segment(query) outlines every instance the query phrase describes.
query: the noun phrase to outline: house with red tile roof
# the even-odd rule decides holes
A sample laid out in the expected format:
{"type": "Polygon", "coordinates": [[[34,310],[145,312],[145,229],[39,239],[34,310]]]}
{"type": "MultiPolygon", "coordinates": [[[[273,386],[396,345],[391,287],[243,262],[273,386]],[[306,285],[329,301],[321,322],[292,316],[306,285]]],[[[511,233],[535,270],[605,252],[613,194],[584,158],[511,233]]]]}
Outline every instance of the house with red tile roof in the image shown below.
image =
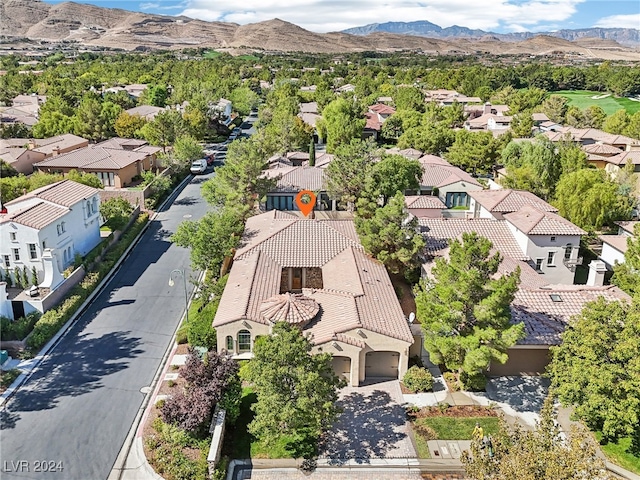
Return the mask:
{"type": "MultiPolygon", "coordinates": [[[[474,232],[489,239],[493,245],[493,252],[500,252],[503,258],[496,274],[503,275],[520,268],[520,287],[511,306],[513,323],[524,322],[526,336],[508,351],[509,359],[505,364],[493,363],[488,373],[495,376],[504,375],[535,375],[543,373],[549,361],[549,347],[560,343],[560,334],[565,330],[571,317],[580,313],[585,304],[602,296],[609,300],[629,300],[628,296],[615,286],[603,286],[604,277],[596,261],[590,264],[589,285],[572,285],[573,273],[569,284],[558,283],[554,274],[548,274],[549,269],[544,263],[540,270],[536,270],[528,251],[523,249],[521,238],[506,218],[501,220],[486,217],[470,218],[420,218],[419,222],[426,244],[425,256],[426,260],[422,267],[424,275],[429,276],[437,258],[448,256],[450,242],[454,239],[461,240],[462,234],[474,232]]],[[[516,221],[522,228],[531,231],[540,228],[548,235],[548,224],[540,225],[540,221],[534,226],[535,220],[524,216],[524,222],[516,221]]],[[[560,246],[558,256],[566,251],[560,246]]],[[[550,252],[558,247],[549,247],[550,252]]]]}
{"type": "Polygon", "coordinates": [[[423,170],[423,174],[420,183],[420,194],[425,195],[435,195],[444,203],[447,209],[465,207],[469,205],[470,197],[467,195],[472,191],[482,190],[483,186],[475,179],[470,175],[461,169],[452,165],[443,158],[432,155],[424,155],[417,160],[421,163],[423,170]]]}
{"type": "Polygon", "coordinates": [[[227,350],[239,359],[251,359],[255,339],[261,335],[268,335],[276,322],[284,321],[298,326],[314,345],[312,353],[327,352],[332,354],[335,373],[345,377],[352,387],[374,377],[402,378],[407,369],[410,348],[415,340],[384,266],[367,255],[360,243],[352,220],[308,219],[289,213],[274,210],[251,218],[247,222],[242,244],[237,250],[213,325],[217,332],[218,351],[227,350]]]}
{"type": "MultiPolygon", "coordinates": [[[[76,254],[85,255],[100,243],[100,218],[99,209],[100,203],[99,190],[70,180],[64,180],[35,190],[4,204],[5,213],[0,213],[0,266],[5,276],[19,268],[27,267],[28,272],[35,266],[40,281],[44,280],[43,256],[47,250],[51,251],[60,272],[73,263],[76,254]]],[[[57,285],[46,285],[51,288],[57,285]]]]}
{"type": "Polygon", "coordinates": [[[395,113],[396,109],[386,104],[378,103],[373,105],[369,106],[368,111],[365,113],[366,123],[364,128],[363,137],[373,136],[376,140],[378,138],[383,124],[388,117],[395,113]]]}
{"type": "Polygon", "coordinates": [[[325,190],[326,170],[323,168],[315,166],[299,166],[289,165],[283,162],[273,163],[271,168],[263,172],[263,177],[268,178],[277,179],[277,183],[275,189],[267,193],[266,200],[263,208],[268,211],[270,210],[293,211],[298,209],[295,199],[298,193],[303,190],[310,190],[316,194],[316,209],[321,210],[336,210],[336,203],[330,200],[325,190]]]}

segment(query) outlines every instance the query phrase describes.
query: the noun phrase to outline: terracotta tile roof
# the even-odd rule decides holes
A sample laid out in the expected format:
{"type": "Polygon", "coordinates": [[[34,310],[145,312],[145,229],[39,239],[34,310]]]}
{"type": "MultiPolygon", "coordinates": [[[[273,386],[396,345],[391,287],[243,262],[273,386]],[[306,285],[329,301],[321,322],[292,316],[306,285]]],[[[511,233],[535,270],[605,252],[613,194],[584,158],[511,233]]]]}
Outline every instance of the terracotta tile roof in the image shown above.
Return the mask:
{"type": "Polygon", "coordinates": [[[626,151],[612,156],[605,159],[606,162],[623,167],[629,160],[635,165],[640,165],[640,150],[633,150],[631,151],[626,151]]]}
{"type": "Polygon", "coordinates": [[[423,169],[423,175],[419,185],[427,187],[443,187],[460,181],[464,181],[476,186],[482,188],[482,185],[470,175],[458,168],[453,166],[449,166],[433,163],[428,163],[426,164],[421,162],[423,169]]]}
{"type": "Polygon", "coordinates": [[[307,113],[318,114],[318,107],[317,102],[307,102],[305,103],[300,103],[299,105],[301,114],[302,113],[307,113]]]}
{"type": "Polygon", "coordinates": [[[34,190],[5,204],[7,206],[19,204],[26,199],[33,198],[38,198],[48,202],[66,207],[70,207],[81,201],[93,196],[98,193],[98,189],[91,187],[69,180],[64,180],[34,190]]]}
{"type": "Polygon", "coordinates": [[[56,169],[54,168],[73,168],[97,170],[119,170],[138,161],[143,161],[146,157],[148,153],[125,150],[121,150],[96,146],[90,146],[67,153],[54,156],[37,163],[33,166],[40,168],[56,169]]]}
{"type": "Polygon", "coordinates": [[[321,168],[325,168],[332,162],[334,158],[334,154],[324,153],[316,153],[316,157],[315,166],[321,168]]]}
{"type": "Polygon", "coordinates": [[[424,155],[418,158],[418,159],[422,165],[429,165],[429,164],[446,166],[453,167],[448,161],[441,157],[429,154],[424,155]]]}
{"type": "Polygon", "coordinates": [[[383,265],[366,256],[359,242],[351,237],[356,234],[351,220],[304,220],[288,214],[284,215],[269,212],[250,218],[245,229],[244,244],[237,252],[222,299],[213,323],[214,327],[242,319],[247,319],[262,323],[269,324],[260,311],[265,300],[279,293],[282,267],[321,267],[324,289],[303,289],[303,294],[320,304],[320,312],[305,330],[313,333],[315,343],[321,343],[336,338],[336,334],[360,327],[412,343],[412,336],[390,280],[383,265]]]}
{"type": "Polygon", "coordinates": [[[545,122],[549,121],[549,119],[547,115],[543,113],[532,113],[532,115],[531,116],[534,121],[538,121],[545,122]]]}
{"type": "Polygon", "coordinates": [[[124,149],[125,147],[129,147],[129,149],[135,149],[143,146],[148,144],[147,140],[125,138],[115,137],[96,144],[96,146],[104,148],[120,149],[124,149]]]}
{"type": "Polygon", "coordinates": [[[604,144],[598,143],[591,144],[582,146],[582,149],[587,153],[607,156],[614,155],[624,152],[620,149],[611,145],[604,144]]]}
{"type": "Polygon", "coordinates": [[[325,170],[319,167],[311,167],[307,166],[293,167],[284,166],[280,168],[272,168],[265,171],[264,175],[273,178],[279,176],[276,187],[276,191],[283,192],[298,192],[302,190],[320,191],[324,189],[325,175],[325,170]]]}
{"type": "Polygon", "coordinates": [[[396,147],[386,150],[386,153],[391,154],[401,155],[407,158],[412,159],[419,159],[423,156],[423,152],[419,150],[413,148],[399,149],[396,147]]]}
{"type": "Polygon", "coordinates": [[[153,120],[157,115],[165,110],[164,108],[147,105],[141,105],[124,111],[130,115],[137,115],[148,120],[153,120]]]}
{"type": "Polygon", "coordinates": [[[603,243],[607,243],[615,249],[622,253],[626,252],[628,248],[628,244],[627,240],[633,237],[626,235],[600,235],[599,238],[603,243]]]}
{"type": "Polygon", "coordinates": [[[59,136],[36,140],[36,147],[32,150],[48,155],[52,154],[59,149],[64,149],[75,146],[81,148],[88,145],[88,140],[78,136],[70,134],[59,135],[59,136]]]}
{"type": "Polygon", "coordinates": [[[530,205],[535,207],[540,210],[550,212],[557,212],[557,209],[532,193],[527,191],[506,189],[501,189],[497,190],[492,190],[472,191],[467,193],[490,212],[496,212],[505,213],[517,211],[523,206],[530,205]]]}
{"type": "Polygon", "coordinates": [[[623,230],[628,233],[633,235],[635,231],[635,227],[640,224],[640,221],[618,221],[614,223],[616,224],[623,230]]]}
{"type": "Polygon", "coordinates": [[[369,112],[364,113],[366,120],[365,129],[369,129],[379,131],[381,130],[382,123],[379,119],[377,114],[369,112]]]}
{"type": "Polygon", "coordinates": [[[445,209],[446,207],[444,203],[436,196],[428,195],[417,195],[413,196],[405,196],[405,203],[408,209],[445,209]]]}
{"type": "Polygon", "coordinates": [[[527,235],[586,235],[585,231],[555,213],[542,211],[529,205],[525,205],[515,212],[505,214],[503,218],[527,235]]]}
{"type": "Polygon", "coordinates": [[[430,255],[440,256],[442,251],[446,250],[451,239],[458,238],[464,232],[475,232],[491,241],[496,249],[504,255],[517,260],[526,260],[526,256],[521,249],[505,221],[481,218],[474,219],[448,218],[420,218],[419,223],[425,238],[427,251],[430,255]]]}
{"type": "Polygon", "coordinates": [[[518,291],[512,304],[512,323],[524,322],[527,335],[519,344],[538,345],[560,345],[560,335],[566,327],[571,317],[580,314],[586,303],[597,300],[602,295],[607,301],[622,300],[630,301],[630,297],[615,286],[595,287],[590,287],[583,285],[575,285],[571,286],[549,287],[535,289],[528,289],[522,288],[518,291]]]}
{"type": "Polygon", "coordinates": [[[395,113],[396,109],[390,106],[383,104],[379,103],[368,107],[369,111],[375,113],[383,115],[391,115],[395,113]]]}
{"type": "Polygon", "coordinates": [[[37,204],[22,210],[7,214],[0,215],[0,224],[11,222],[16,223],[39,230],[56,221],[65,215],[69,212],[69,208],[49,203],[43,201],[37,204]]]}

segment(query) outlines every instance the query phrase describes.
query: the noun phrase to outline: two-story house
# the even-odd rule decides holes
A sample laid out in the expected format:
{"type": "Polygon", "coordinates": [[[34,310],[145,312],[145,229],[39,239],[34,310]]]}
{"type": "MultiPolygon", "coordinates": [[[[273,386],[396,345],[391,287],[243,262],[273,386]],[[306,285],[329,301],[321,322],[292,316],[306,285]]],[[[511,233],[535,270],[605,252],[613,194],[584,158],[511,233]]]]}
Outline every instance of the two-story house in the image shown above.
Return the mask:
{"type": "Polygon", "coordinates": [[[640,221],[621,221],[616,222],[619,228],[617,235],[602,235],[599,237],[602,242],[602,250],[599,257],[606,265],[610,270],[616,264],[625,262],[625,254],[628,248],[628,239],[635,237],[640,239],[640,221]]]}
{"type": "Polygon", "coordinates": [[[303,190],[308,190],[316,193],[316,208],[320,210],[335,210],[335,202],[331,202],[325,191],[326,169],[315,166],[289,166],[283,163],[275,163],[273,167],[263,172],[264,177],[277,179],[277,183],[275,189],[267,193],[266,201],[264,207],[265,210],[280,210],[285,211],[298,210],[295,200],[298,193],[303,190]]]}
{"type": "Polygon", "coordinates": [[[535,195],[526,191],[506,189],[498,189],[469,192],[471,199],[467,213],[468,218],[505,221],[523,256],[538,273],[545,275],[547,283],[572,284],[576,266],[582,262],[578,257],[580,238],[586,233],[581,229],[557,214],[557,209],[535,195]]]}
{"type": "MultiPolygon", "coordinates": [[[[0,266],[5,276],[25,267],[30,272],[34,266],[41,282],[43,278],[43,253],[48,249],[53,249],[60,272],[73,263],[76,254],[85,255],[100,243],[100,205],[99,190],[70,180],[64,180],[35,190],[4,204],[3,213],[0,214],[0,266]]],[[[48,287],[55,288],[56,284],[48,287]]]]}
{"type": "Polygon", "coordinates": [[[420,195],[432,195],[437,196],[447,209],[462,209],[468,206],[470,201],[469,192],[482,190],[483,186],[475,179],[470,175],[461,169],[452,165],[443,158],[432,155],[426,155],[418,159],[423,169],[423,173],[420,183],[420,195]]]}

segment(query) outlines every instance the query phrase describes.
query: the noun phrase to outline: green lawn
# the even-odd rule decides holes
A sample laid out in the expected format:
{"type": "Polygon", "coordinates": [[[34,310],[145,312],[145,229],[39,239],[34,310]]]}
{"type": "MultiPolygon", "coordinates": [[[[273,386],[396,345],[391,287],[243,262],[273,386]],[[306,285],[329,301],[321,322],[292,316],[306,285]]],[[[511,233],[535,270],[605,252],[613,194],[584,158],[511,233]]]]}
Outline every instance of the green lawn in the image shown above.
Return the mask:
{"type": "Polygon", "coordinates": [[[623,97],[619,98],[612,95],[601,99],[594,99],[590,97],[603,95],[603,92],[587,91],[563,91],[550,92],[550,93],[563,96],[569,99],[569,104],[576,106],[582,110],[590,106],[596,105],[601,107],[608,115],[610,115],[621,109],[625,109],[630,115],[640,110],[640,102],[633,101],[623,97]]]}
{"type": "MultiPolygon", "coordinates": [[[[633,455],[630,451],[632,441],[630,437],[620,439],[617,443],[611,443],[601,444],[600,447],[610,461],[624,468],[637,474],[640,474],[640,451],[637,455],[633,455]]],[[[601,441],[602,437],[602,432],[594,432],[598,441],[601,441]]]]}
{"type": "Polygon", "coordinates": [[[210,59],[216,58],[217,57],[221,55],[221,53],[216,51],[208,51],[203,54],[203,58],[210,59]]]}
{"type": "Polygon", "coordinates": [[[415,435],[415,439],[416,451],[418,458],[424,459],[431,458],[430,453],[428,446],[427,440],[416,432],[415,435]]]}
{"type": "MultiPolygon", "coordinates": [[[[448,417],[442,416],[440,417],[429,417],[416,419],[416,423],[421,424],[426,424],[434,430],[439,440],[473,440],[472,434],[477,421],[483,429],[485,435],[495,435],[498,431],[499,421],[499,417],[448,417]]],[[[416,437],[420,436],[416,433],[416,437]]]]}
{"type": "Polygon", "coordinates": [[[243,388],[240,414],[235,426],[231,430],[225,441],[230,447],[230,458],[235,459],[260,458],[267,458],[271,459],[282,458],[294,458],[291,451],[286,448],[289,438],[283,436],[273,445],[267,446],[257,441],[247,430],[247,425],[254,419],[254,414],[250,409],[251,405],[257,401],[257,397],[251,388],[243,388]]]}

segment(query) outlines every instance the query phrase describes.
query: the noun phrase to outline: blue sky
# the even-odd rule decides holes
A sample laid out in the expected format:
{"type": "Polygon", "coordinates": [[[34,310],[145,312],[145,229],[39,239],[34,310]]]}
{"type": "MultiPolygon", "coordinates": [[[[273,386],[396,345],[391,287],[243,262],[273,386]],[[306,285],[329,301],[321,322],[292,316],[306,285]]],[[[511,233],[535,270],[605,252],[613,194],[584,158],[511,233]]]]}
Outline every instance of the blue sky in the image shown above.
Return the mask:
{"type": "MultiPolygon", "coordinates": [[[[97,6],[168,15],[183,15],[204,20],[234,22],[240,24],[252,23],[277,18],[288,21],[315,32],[339,31],[351,27],[390,21],[427,20],[443,27],[457,25],[503,33],[518,31],[551,31],[563,28],[612,27],[640,28],[640,0],[425,0],[417,1],[395,0],[244,0],[236,2],[225,0],[73,0],[79,3],[93,4],[97,6]]],[[[64,0],[44,0],[48,3],[60,3],[64,0]]]]}

